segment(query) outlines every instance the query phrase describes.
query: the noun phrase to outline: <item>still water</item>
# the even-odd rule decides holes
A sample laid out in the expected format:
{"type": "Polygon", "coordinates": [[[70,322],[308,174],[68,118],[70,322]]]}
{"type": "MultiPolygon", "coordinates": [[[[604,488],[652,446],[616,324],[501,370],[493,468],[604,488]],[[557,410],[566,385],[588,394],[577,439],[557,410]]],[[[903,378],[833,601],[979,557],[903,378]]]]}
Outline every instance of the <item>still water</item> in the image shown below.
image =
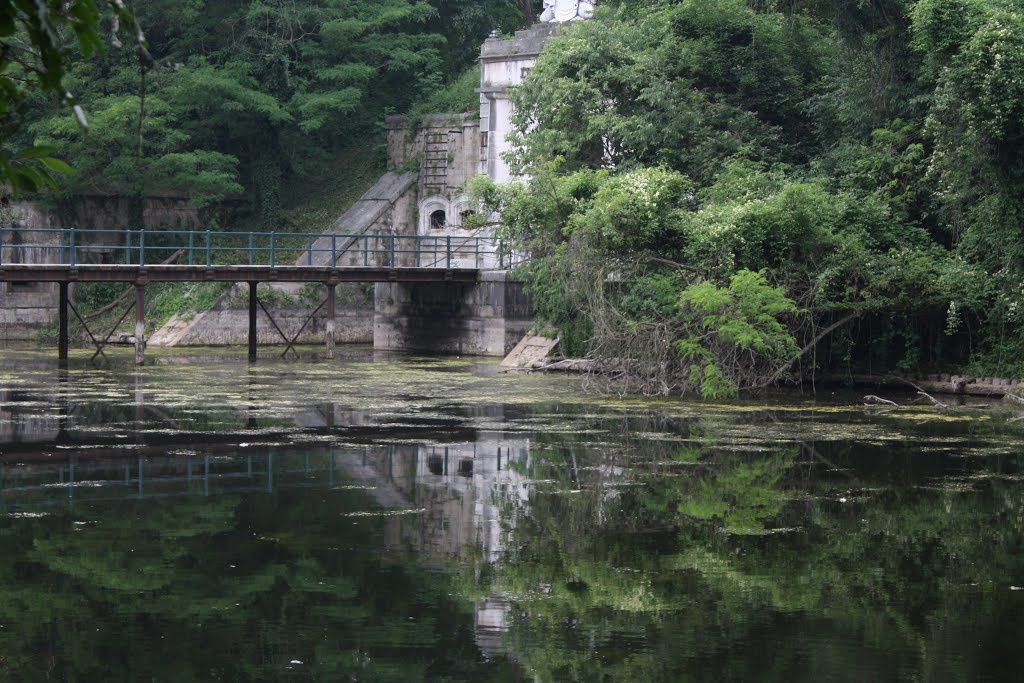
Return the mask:
{"type": "Polygon", "coordinates": [[[949,415],[927,408],[868,414],[852,396],[721,405],[588,394],[576,378],[500,375],[479,360],[402,357],[357,350],[338,360],[264,361],[252,367],[227,352],[164,353],[138,372],[119,356],[112,368],[96,369],[81,355],[62,373],[48,353],[4,350],[0,356],[0,678],[33,681],[1013,681],[1024,673],[1024,430],[987,411],[949,415]]]}

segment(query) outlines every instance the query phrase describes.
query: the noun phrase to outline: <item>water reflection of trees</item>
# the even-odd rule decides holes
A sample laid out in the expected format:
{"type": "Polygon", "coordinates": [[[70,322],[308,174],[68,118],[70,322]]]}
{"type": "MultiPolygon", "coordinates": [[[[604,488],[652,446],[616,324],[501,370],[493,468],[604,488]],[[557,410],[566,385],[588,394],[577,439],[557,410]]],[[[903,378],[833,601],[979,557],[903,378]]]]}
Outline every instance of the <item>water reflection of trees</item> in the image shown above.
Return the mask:
{"type": "MultiPolygon", "coordinates": [[[[843,443],[799,443],[758,452],[735,450],[735,440],[716,438],[720,430],[734,427],[720,418],[686,421],[670,428],[676,440],[637,435],[668,431],[665,424],[637,425],[618,433],[615,444],[594,446],[593,435],[543,436],[533,449],[534,468],[555,483],[534,492],[526,509],[514,513],[512,548],[491,572],[481,574],[476,589],[511,600],[508,642],[517,659],[540,680],[858,680],[894,677],[950,680],[1003,679],[1015,676],[1017,613],[1010,603],[1009,578],[1024,576],[1024,490],[1015,475],[1024,463],[1020,456],[999,462],[962,461],[958,475],[898,481],[862,459],[877,456],[882,449],[864,452],[843,443]],[[601,475],[628,466],[634,485],[611,486],[601,475]]],[[[913,458],[913,442],[887,444],[888,458],[913,458]]]]}
{"type": "Polygon", "coordinates": [[[211,680],[266,681],[294,676],[310,680],[426,681],[439,672],[463,671],[467,677],[499,674],[509,664],[484,661],[473,643],[471,606],[454,597],[450,576],[440,572],[424,572],[411,562],[383,558],[377,548],[384,521],[370,518],[354,523],[350,513],[375,507],[368,496],[284,488],[273,493],[133,501],[117,505],[74,504],[37,518],[0,519],[0,669],[9,680],[211,680]]]}
{"type": "Polygon", "coordinates": [[[100,507],[82,495],[50,517],[0,521],[0,669],[12,679],[122,680],[127,678],[265,680],[292,675],[324,680],[520,679],[520,673],[492,645],[502,636],[510,657],[537,680],[958,679],[1013,679],[1018,621],[1006,582],[1022,576],[1024,521],[1020,455],[984,460],[929,453],[906,440],[856,441],[848,432],[816,443],[795,419],[766,412],[708,413],[685,418],[612,411],[587,416],[541,406],[528,448],[508,450],[508,434],[491,434],[495,442],[389,449],[377,472],[417,507],[437,512],[391,522],[344,515],[381,506],[359,492],[279,488],[266,492],[232,489],[224,497],[139,500],[100,507]],[[450,546],[482,537],[471,525],[501,522],[494,544],[463,553],[450,546]],[[480,626],[494,627],[484,648],[480,626]]]}

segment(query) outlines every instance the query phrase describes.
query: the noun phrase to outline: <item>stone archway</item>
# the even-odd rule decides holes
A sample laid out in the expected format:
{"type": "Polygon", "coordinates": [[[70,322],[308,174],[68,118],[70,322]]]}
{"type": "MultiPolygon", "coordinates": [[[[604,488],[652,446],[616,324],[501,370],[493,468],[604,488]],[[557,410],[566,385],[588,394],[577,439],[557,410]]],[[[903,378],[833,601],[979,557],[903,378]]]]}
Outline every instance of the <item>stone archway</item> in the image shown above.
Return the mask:
{"type": "Polygon", "coordinates": [[[418,234],[422,236],[436,234],[447,229],[452,224],[451,205],[447,199],[441,196],[431,196],[419,201],[419,217],[418,234]]]}

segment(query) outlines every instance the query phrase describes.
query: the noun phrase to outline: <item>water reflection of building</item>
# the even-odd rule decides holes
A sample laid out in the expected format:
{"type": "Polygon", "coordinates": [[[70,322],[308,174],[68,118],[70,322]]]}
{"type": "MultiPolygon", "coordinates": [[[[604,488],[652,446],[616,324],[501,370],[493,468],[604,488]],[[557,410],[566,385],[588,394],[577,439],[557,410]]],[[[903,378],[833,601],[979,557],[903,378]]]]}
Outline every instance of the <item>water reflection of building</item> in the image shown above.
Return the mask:
{"type": "MultiPolygon", "coordinates": [[[[383,530],[384,555],[410,557],[427,568],[446,570],[501,561],[511,529],[510,511],[526,505],[528,494],[528,441],[521,439],[505,440],[495,433],[473,443],[421,446],[411,445],[281,450],[270,446],[241,447],[236,443],[208,446],[201,452],[165,448],[160,456],[139,444],[99,445],[93,450],[75,445],[36,462],[0,464],[0,514],[33,514],[76,503],[100,504],[136,500],[269,492],[279,488],[353,486],[367,493],[381,511],[418,512],[387,517],[383,530]],[[144,448],[150,455],[132,454],[144,448]]],[[[475,633],[477,645],[486,656],[504,655],[503,637],[509,626],[511,604],[500,596],[487,596],[475,605],[475,633]]]]}
{"type": "Polygon", "coordinates": [[[453,560],[465,560],[477,555],[487,563],[496,561],[505,548],[507,529],[503,531],[500,516],[501,505],[519,505],[525,502],[528,494],[524,466],[528,458],[528,443],[524,440],[504,440],[492,435],[473,443],[397,447],[391,467],[391,481],[409,500],[414,507],[425,510],[423,514],[407,518],[397,518],[389,525],[386,546],[389,552],[414,554],[429,566],[449,566],[453,560]]]}
{"type": "MultiPolygon", "coordinates": [[[[396,454],[400,462],[392,469],[392,481],[423,514],[393,518],[386,527],[385,548],[390,552],[415,555],[420,563],[439,568],[460,565],[464,567],[473,560],[487,564],[498,562],[507,547],[513,521],[508,510],[526,506],[529,494],[529,442],[524,439],[508,439],[498,434],[488,434],[471,443],[403,447],[396,454]]],[[[511,605],[500,596],[489,596],[477,602],[475,609],[475,640],[486,656],[504,654],[503,635],[508,630],[511,605]]]]}

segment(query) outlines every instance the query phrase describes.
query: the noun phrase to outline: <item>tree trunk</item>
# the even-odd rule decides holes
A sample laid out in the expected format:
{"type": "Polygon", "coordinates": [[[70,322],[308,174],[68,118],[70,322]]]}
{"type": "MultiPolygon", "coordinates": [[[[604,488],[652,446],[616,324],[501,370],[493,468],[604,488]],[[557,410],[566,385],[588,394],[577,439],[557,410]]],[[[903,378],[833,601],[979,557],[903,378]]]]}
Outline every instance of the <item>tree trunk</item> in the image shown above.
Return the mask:
{"type": "Polygon", "coordinates": [[[524,17],[526,26],[529,27],[534,24],[534,9],[532,0],[519,0],[519,5],[524,17]]]}

